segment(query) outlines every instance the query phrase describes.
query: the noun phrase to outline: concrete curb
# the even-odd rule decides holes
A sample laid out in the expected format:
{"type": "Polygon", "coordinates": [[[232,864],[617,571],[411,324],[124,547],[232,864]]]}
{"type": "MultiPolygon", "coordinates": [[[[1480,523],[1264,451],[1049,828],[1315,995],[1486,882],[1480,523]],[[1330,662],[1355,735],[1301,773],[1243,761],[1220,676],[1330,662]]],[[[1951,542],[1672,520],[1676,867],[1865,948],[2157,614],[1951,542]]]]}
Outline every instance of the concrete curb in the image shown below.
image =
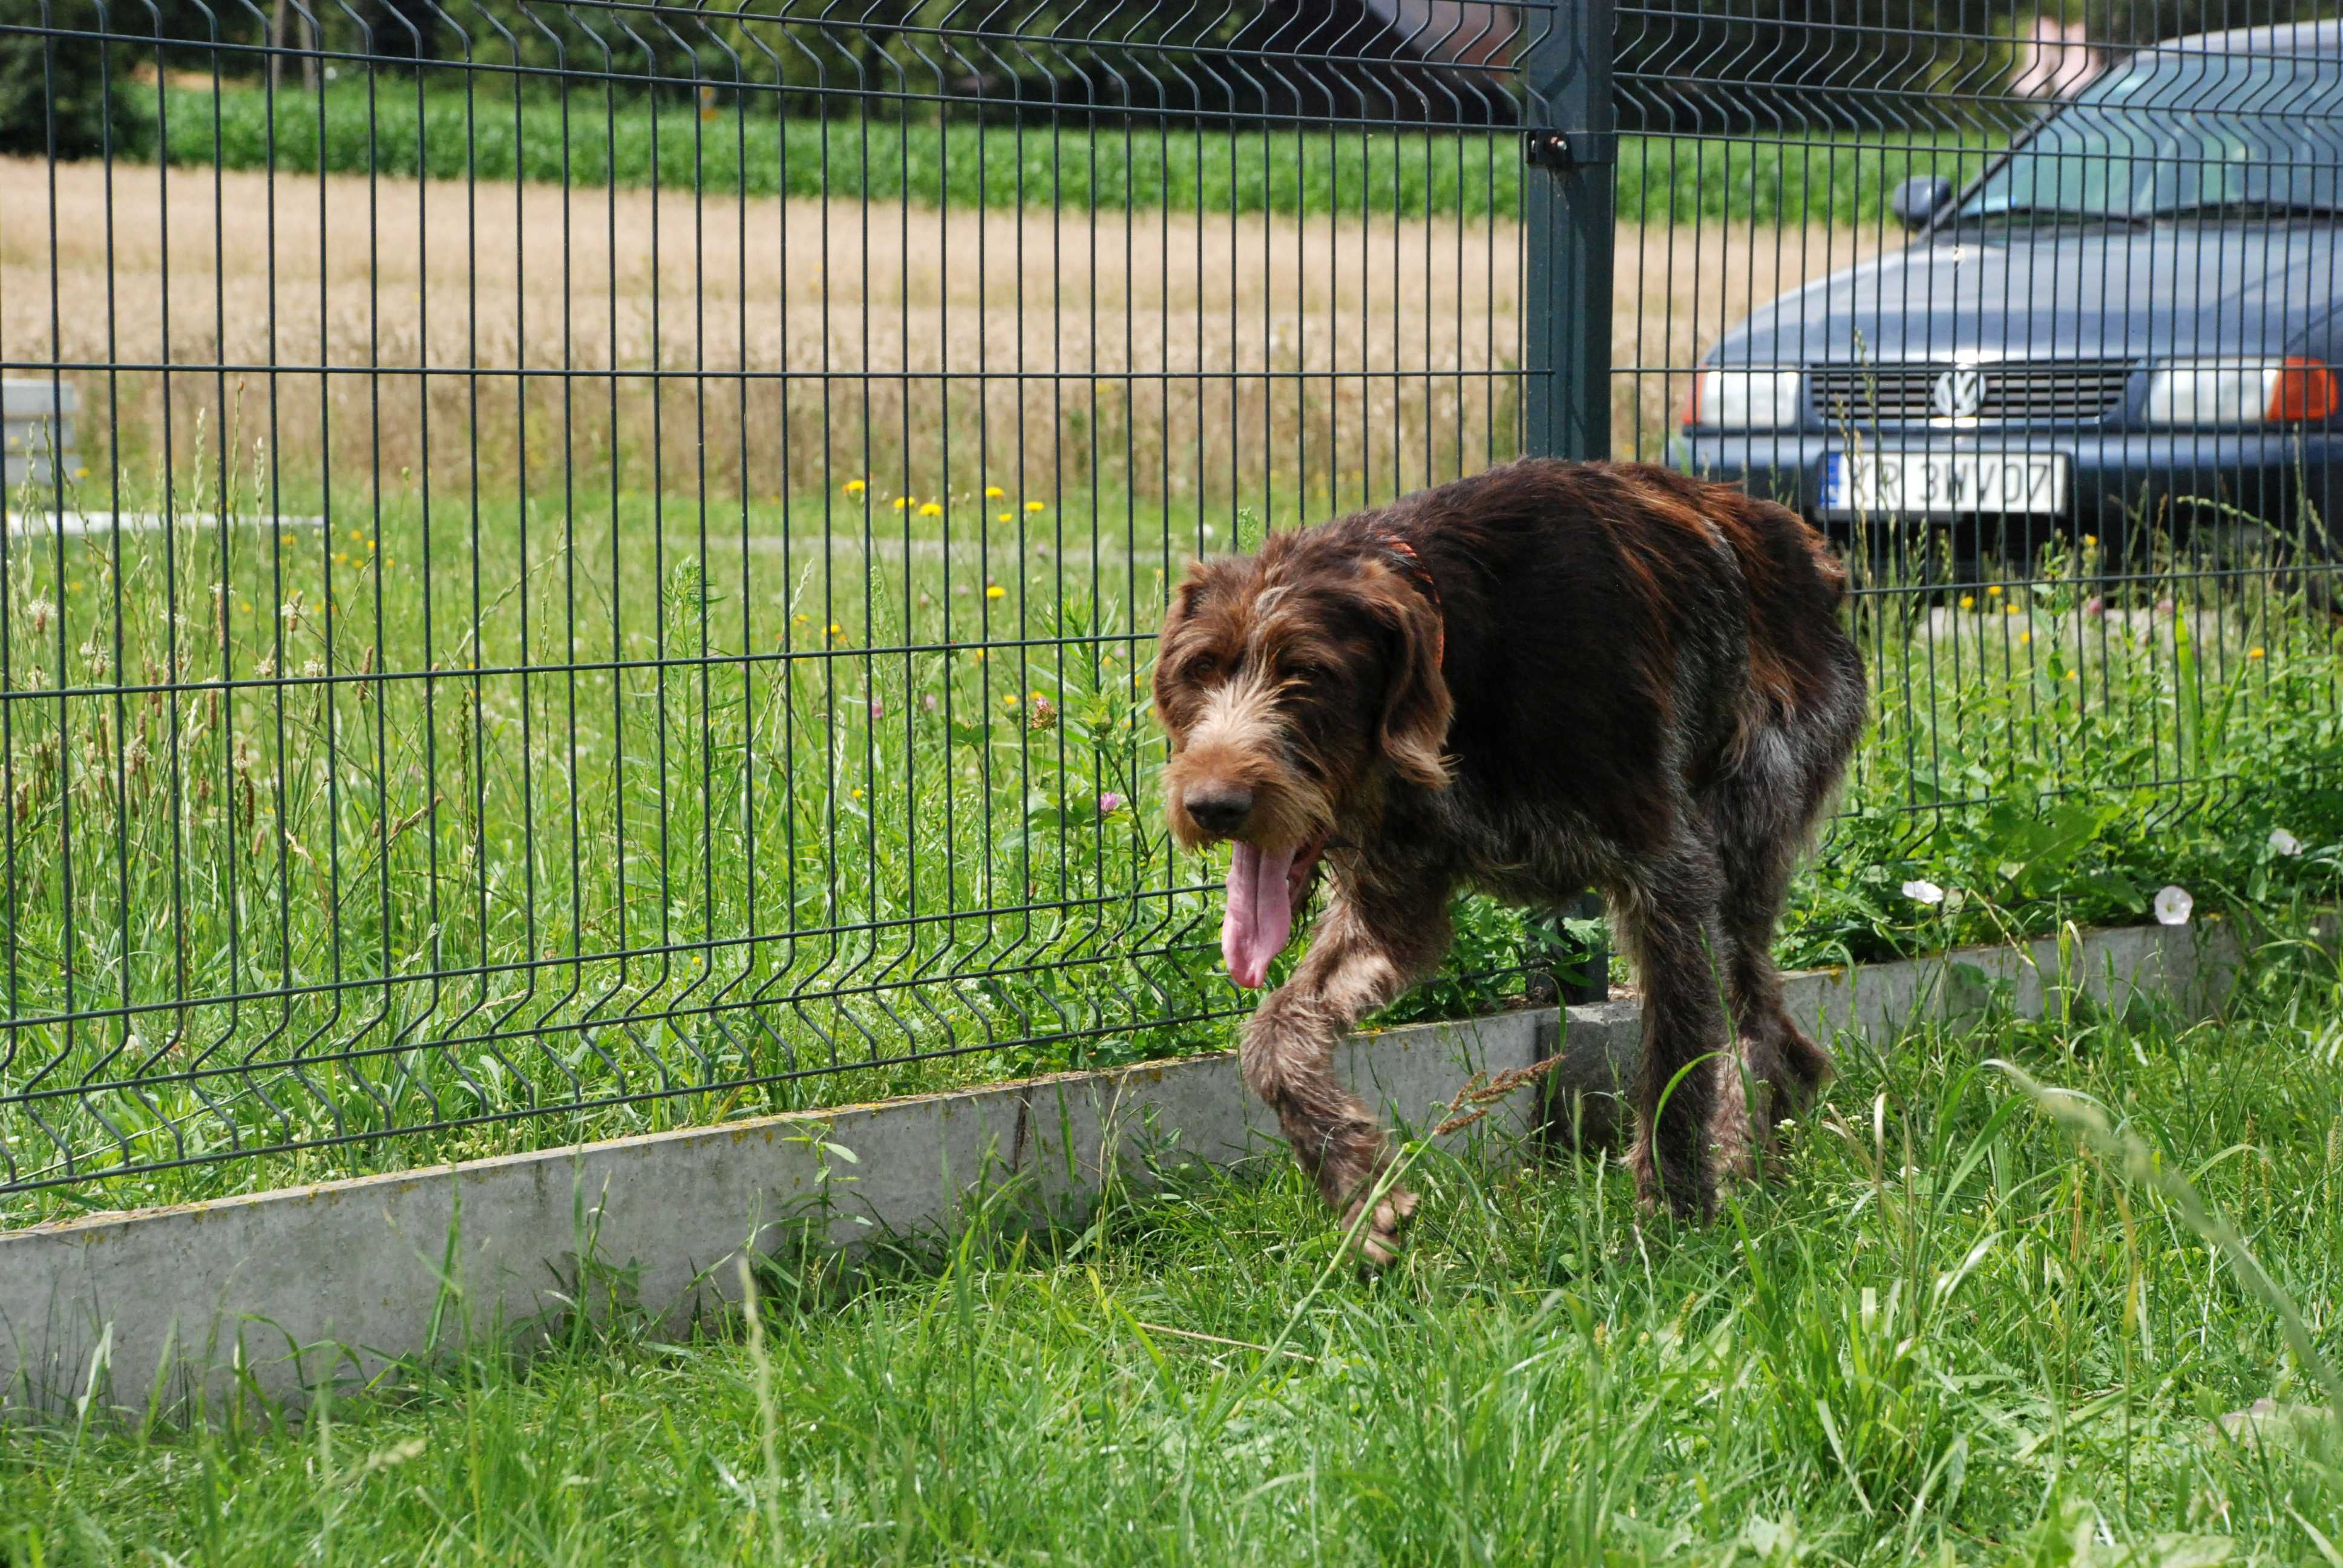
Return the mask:
{"type": "MultiPolygon", "coordinates": [[[[357,1383],[458,1333],[450,1322],[509,1325],[568,1312],[587,1280],[654,1311],[671,1330],[736,1286],[732,1260],[745,1248],[770,1249],[814,1226],[834,1243],[951,1226],[970,1203],[1013,1182],[1018,1201],[1074,1211],[1095,1195],[1111,1164],[1139,1176],[1183,1159],[1223,1164],[1277,1148],[1275,1124],[1222,1054],[562,1148],[173,1208],[79,1219],[0,1235],[0,1413],[57,1412],[96,1386],[100,1401],[142,1408],[155,1395],[176,1407],[202,1389],[212,1410],[240,1378],[274,1398],[296,1400],[324,1379],[357,1383]]],[[[1791,1010],[1820,1036],[1889,1040],[1920,1020],[1968,1014],[1993,1001],[2032,1016],[2062,984],[2120,1005],[2135,994],[2158,996],[2191,1017],[2217,1009],[2241,962],[2241,945],[2226,923],[2117,930],[1788,978],[1791,1010]]],[[[1562,1054],[1550,1081],[1581,1099],[1585,1125],[1599,1131],[1637,1058],[1641,1010],[1627,1000],[1376,1031],[1347,1041],[1339,1065],[1347,1081],[1395,1126],[1417,1130],[1440,1121],[1473,1072],[1499,1073],[1562,1054]]],[[[1449,1141],[1523,1139],[1539,1115],[1538,1096],[1523,1092],[1449,1141]]]]}

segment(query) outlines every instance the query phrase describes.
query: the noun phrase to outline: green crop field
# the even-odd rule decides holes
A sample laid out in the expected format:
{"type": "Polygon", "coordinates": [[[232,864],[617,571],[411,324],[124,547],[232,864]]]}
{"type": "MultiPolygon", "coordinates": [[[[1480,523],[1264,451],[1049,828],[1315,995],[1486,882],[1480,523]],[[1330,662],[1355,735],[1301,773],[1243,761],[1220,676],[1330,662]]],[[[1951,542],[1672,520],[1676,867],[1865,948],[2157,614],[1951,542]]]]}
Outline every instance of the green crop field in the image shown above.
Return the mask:
{"type": "Polygon", "coordinates": [[[253,1399],[217,1405],[192,1430],[150,1423],[138,1390],[106,1391],[61,1428],[0,1424],[0,1556],[45,1568],[112,1563],[1302,1563],[2313,1564],[2335,1561],[2343,1530],[2337,1304],[2343,1280],[2343,982],[2298,925],[2277,928],[2224,1020],[2185,1030],[2148,1010],[2120,1020],[2077,1009],[1842,1053],[1843,1079],[1786,1140],[1786,1173],[1703,1230],[1640,1221],[1615,1159],[1409,1156],[1423,1201],[1410,1253],[1379,1282],[1356,1276],[1309,1187],[1279,1155],[1229,1176],[1189,1175],[1030,1229],[1008,1193],[950,1238],[897,1238],[846,1275],[821,1254],[784,1252],[763,1271],[754,1326],[659,1344],[628,1314],[536,1324],[528,1363],[450,1350],[319,1404],[297,1425],[253,1399]]]}
{"type": "MultiPolygon", "coordinates": [[[[442,179],[659,187],[718,195],[858,199],[961,208],[1054,206],[1103,214],[1124,209],[1475,218],[1519,216],[1521,158],[1516,134],[1205,132],[1143,123],[1101,130],[780,118],[751,94],[705,115],[689,106],[606,102],[599,95],[521,95],[483,81],[472,93],[353,77],[317,95],[278,94],[232,85],[216,93],[176,85],[159,93],[159,145],[171,164],[442,179]]],[[[1815,133],[1730,138],[1652,136],[1623,137],[1617,163],[1617,207],[1624,221],[1659,224],[1720,219],[1758,224],[1877,224],[1895,185],[1912,174],[1937,173],[1958,181],[1976,173],[2000,144],[1973,134],[1922,133],[1866,137],[1815,133]]]]}

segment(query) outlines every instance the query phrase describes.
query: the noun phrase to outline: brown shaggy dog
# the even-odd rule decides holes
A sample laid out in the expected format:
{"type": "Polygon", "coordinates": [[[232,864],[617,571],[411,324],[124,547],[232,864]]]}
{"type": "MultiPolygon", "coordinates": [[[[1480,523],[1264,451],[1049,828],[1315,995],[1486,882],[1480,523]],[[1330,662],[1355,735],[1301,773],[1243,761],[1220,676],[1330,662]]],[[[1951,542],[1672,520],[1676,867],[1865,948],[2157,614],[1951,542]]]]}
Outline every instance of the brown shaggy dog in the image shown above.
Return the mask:
{"type": "MultiPolygon", "coordinates": [[[[1771,1122],[1772,1095],[1802,1105],[1828,1077],[1831,1060],[1785,1015],[1768,946],[1791,871],[1845,766],[1863,720],[1865,684],[1856,648],[1836,622],[1845,578],[1818,536],[1789,510],[1654,467],[1528,460],[1270,541],[1257,556],[1193,566],[1166,614],[1154,677],[1154,704],[1172,746],[1164,782],[1170,824],[1182,845],[1232,841],[1222,953],[1239,985],[1262,986],[1321,869],[1332,888],[1305,957],[1244,1030],[1242,1069],[1333,1207],[1352,1224],[1390,1158],[1383,1131],[1331,1074],[1331,1051],[1349,1027],[1433,969],[1449,945],[1451,893],[1466,885],[1522,905],[1554,907],[1590,884],[1603,892],[1644,990],[1644,1050],[1633,1093],[1640,1124],[1631,1160],[1644,1201],[1704,1213],[1721,1168],[1745,1172],[1771,1122]],[[1726,1002],[1743,1072],[1731,1070],[1726,1002]]],[[[1414,1198],[1392,1190],[1358,1232],[1367,1257],[1387,1262],[1414,1198]]]]}

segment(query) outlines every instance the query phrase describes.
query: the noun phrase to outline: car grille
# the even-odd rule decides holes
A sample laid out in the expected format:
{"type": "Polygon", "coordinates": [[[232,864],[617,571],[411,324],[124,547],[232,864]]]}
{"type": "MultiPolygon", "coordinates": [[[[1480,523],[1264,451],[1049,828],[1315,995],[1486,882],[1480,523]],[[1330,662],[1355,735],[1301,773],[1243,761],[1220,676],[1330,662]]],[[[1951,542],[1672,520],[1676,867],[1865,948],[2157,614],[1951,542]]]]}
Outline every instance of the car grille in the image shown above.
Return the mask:
{"type": "MultiPolygon", "coordinates": [[[[2124,361],[2034,361],[1989,364],[1976,367],[1983,376],[1980,402],[1973,419],[1979,424],[2011,426],[2068,426],[2100,423],[2120,409],[2133,365],[2124,361]]],[[[1817,366],[1807,373],[1815,414],[1829,425],[1920,424],[1946,417],[1934,401],[1940,380],[1956,367],[1939,365],[1817,366]]]]}

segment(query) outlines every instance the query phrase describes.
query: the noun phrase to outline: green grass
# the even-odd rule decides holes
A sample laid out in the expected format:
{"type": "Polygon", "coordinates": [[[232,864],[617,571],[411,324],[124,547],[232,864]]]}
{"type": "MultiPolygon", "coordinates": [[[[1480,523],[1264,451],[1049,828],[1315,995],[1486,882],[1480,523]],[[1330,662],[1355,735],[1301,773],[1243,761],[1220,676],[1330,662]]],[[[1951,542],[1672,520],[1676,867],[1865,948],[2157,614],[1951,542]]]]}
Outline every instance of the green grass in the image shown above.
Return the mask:
{"type": "Polygon", "coordinates": [[[252,1400],[210,1409],[211,1426],[178,1431],[106,1408],[58,1431],[0,1426],[0,1554],[14,1563],[2322,1563],[2343,1540],[2343,1440],[2326,1404],[2343,1290],[2343,991],[2333,961],[2298,941],[2272,941],[2224,1021],[2192,1028],[2076,1010],[1843,1055],[1844,1078],[1788,1138],[1788,1174],[1704,1230],[1638,1225],[1616,1161],[1413,1157],[1424,1206],[1403,1265],[1375,1283],[1344,1267],[1317,1201],[1280,1157],[1229,1177],[1187,1175],[1027,1231],[1003,1195],[951,1239],[886,1245],[855,1275],[786,1254],[763,1273],[758,1332],[653,1344],[628,1320],[538,1326],[532,1364],[450,1355],[326,1402],[295,1426],[252,1400]],[[2056,1107],[2101,1106],[2116,1134],[2086,1138],[2056,1107]],[[2257,1432],[2218,1420],[2267,1397],[2282,1412],[2257,1432]],[[2274,1294],[2242,1282],[2257,1265],[2283,1286],[2308,1356],[2274,1294]],[[2074,1098],[2036,1100],[2003,1061],[2074,1098]],[[2225,1224],[2243,1235],[2243,1257],[2208,1241],[2225,1224]]]}
{"type": "MultiPolygon", "coordinates": [[[[1161,745],[1147,710],[1146,666],[1166,563],[1233,542],[1127,497],[942,497],[938,517],[850,494],[731,510],[639,498],[548,511],[340,495],[334,532],[212,528],[9,544],[7,810],[0,819],[0,998],[15,1020],[0,1126],[22,1181],[89,1165],[193,1163],[11,1194],[5,1221],[156,1202],[1222,1047],[1248,1001],[1218,970],[1218,869],[1171,849],[1153,798],[1161,745]],[[296,1142],[324,1148],[206,1162],[206,1157],[296,1142]]],[[[2090,551],[2025,562],[1968,595],[1864,600],[1855,626],[1870,656],[1878,715],[1823,856],[1799,880],[1780,949],[1790,964],[1851,961],[2086,920],[2134,920],[2167,881],[2212,908],[2337,890],[2343,867],[2339,634],[2274,574],[2203,580],[2167,549],[2118,582],[2090,551]],[[1953,890],[1934,908],[1903,894],[1916,878],[1953,890]],[[2279,856],[2273,828],[2308,847],[2279,856]]],[[[1450,965],[1389,1019],[1485,1010],[1517,992],[1526,932],[1519,913],[1468,898],[1450,965]]]]}
{"type": "MultiPolygon", "coordinates": [[[[598,95],[499,97],[490,86],[475,93],[352,79],[321,94],[280,93],[274,107],[258,89],[166,90],[161,143],[171,164],[437,178],[658,186],[724,195],[900,200],[928,206],[1477,217],[1519,216],[1521,161],[1517,134],[1206,132],[1140,126],[1123,131],[777,119],[751,97],[706,117],[688,106],[608,105],[598,95]]],[[[1818,133],[1765,138],[1624,136],[1618,156],[1617,210],[1624,222],[1870,223],[1881,220],[1892,188],[1909,174],[1937,173],[1959,180],[1977,172],[2000,141],[1936,133],[1863,138],[1818,133]]]]}

